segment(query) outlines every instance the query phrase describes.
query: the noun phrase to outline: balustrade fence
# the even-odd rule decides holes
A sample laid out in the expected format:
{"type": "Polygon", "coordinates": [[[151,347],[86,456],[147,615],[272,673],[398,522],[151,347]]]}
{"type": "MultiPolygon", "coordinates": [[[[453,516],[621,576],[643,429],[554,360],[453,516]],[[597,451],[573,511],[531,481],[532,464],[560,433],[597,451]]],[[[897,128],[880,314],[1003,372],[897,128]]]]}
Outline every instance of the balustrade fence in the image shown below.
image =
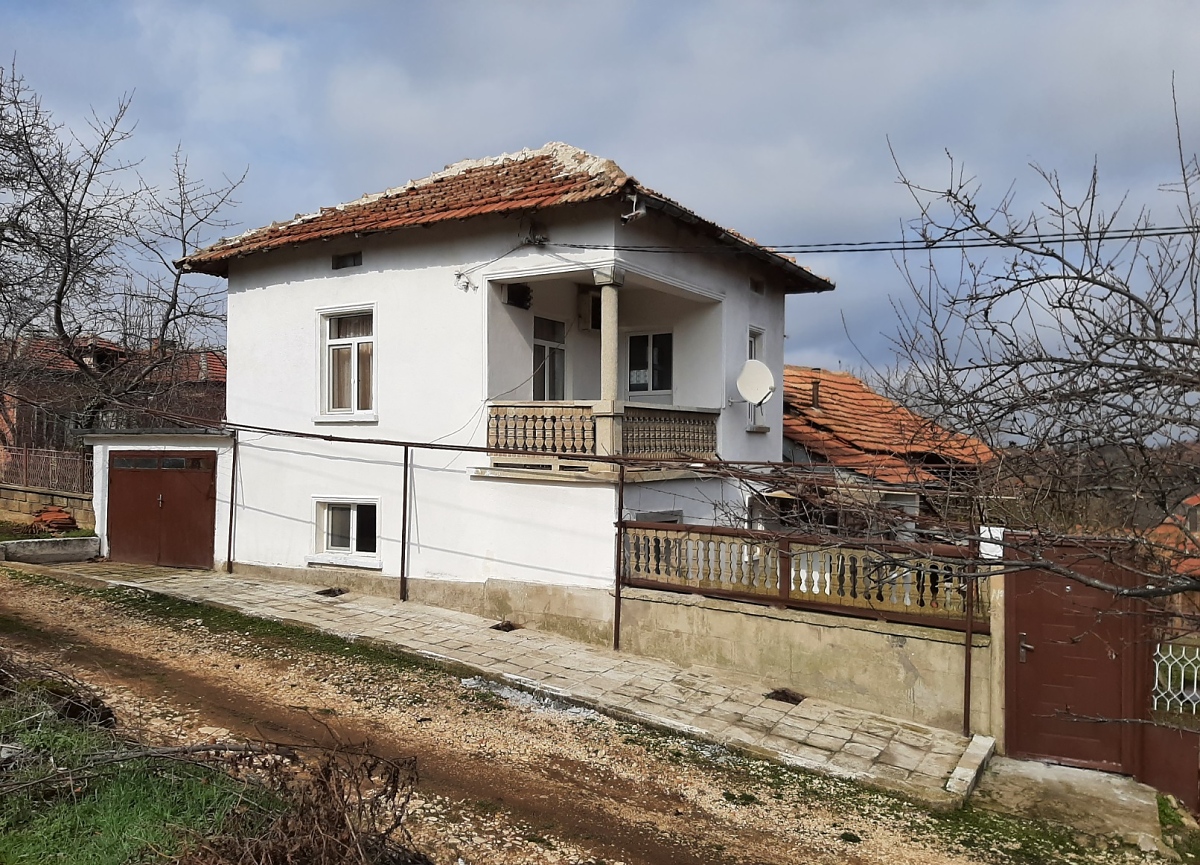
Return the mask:
{"type": "Polygon", "coordinates": [[[83,452],[28,448],[0,448],[0,483],[37,488],[61,492],[91,494],[93,487],[93,467],[91,454],[83,452]]]}
{"type": "MultiPolygon", "coordinates": [[[[558,402],[521,403],[515,402],[497,402],[488,407],[488,448],[582,461],[596,454],[597,425],[593,405],[584,403],[558,402]]],[[[716,458],[718,411],[630,404],[626,403],[619,410],[622,427],[618,447],[620,454],[645,458],[670,460],[685,456],[708,459],[716,458]]]]}
{"type": "Polygon", "coordinates": [[[975,576],[965,560],[967,553],[954,547],[937,548],[924,558],[898,547],[894,551],[825,545],[812,538],[716,527],[627,522],[623,524],[623,575],[625,584],[753,601],[960,630],[966,628],[968,583],[975,579],[972,629],[985,633],[989,631],[987,577],[975,576]]]}

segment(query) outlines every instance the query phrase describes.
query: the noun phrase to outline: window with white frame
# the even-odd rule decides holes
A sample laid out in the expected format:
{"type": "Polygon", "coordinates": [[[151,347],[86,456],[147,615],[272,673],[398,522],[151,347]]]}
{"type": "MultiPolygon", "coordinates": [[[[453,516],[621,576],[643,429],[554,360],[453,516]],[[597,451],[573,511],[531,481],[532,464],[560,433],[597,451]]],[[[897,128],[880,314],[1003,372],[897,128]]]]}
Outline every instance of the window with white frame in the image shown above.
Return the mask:
{"type": "Polygon", "coordinates": [[[379,501],[347,499],[330,499],[316,501],[316,554],[311,561],[371,567],[378,567],[379,551],[379,501]]]}
{"type": "Polygon", "coordinates": [[[323,315],[323,378],[322,413],[330,415],[352,415],[373,414],[375,406],[373,357],[374,333],[373,312],[369,310],[354,310],[323,315]]]}
{"type": "Polygon", "coordinates": [[[535,316],[534,321],[533,367],[533,382],[534,400],[546,400],[555,401],[565,399],[565,323],[535,316]]]}
{"type": "Polygon", "coordinates": [[[673,337],[672,333],[630,335],[628,341],[628,390],[629,394],[644,393],[668,393],[672,390],[673,366],[673,337]]]}
{"type": "MultiPolygon", "coordinates": [[[[750,328],[748,333],[747,360],[762,360],[762,348],[763,332],[755,328],[750,328]]],[[[754,427],[762,426],[764,414],[761,406],[750,403],[748,407],[748,425],[754,427]]]]}

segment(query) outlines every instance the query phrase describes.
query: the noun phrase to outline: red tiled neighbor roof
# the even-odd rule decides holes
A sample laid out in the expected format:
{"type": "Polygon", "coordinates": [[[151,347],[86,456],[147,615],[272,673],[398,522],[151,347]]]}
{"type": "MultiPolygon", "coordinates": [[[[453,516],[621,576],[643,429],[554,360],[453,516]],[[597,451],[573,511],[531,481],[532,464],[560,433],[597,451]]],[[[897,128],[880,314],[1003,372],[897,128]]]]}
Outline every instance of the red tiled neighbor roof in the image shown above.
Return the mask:
{"type": "Polygon", "coordinates": [[[920,466],[932,456],[936,462],[978,466],[992,457],[991,451],[982,441],[944,429],[876,393],[860,380],[846,373],[789,365],[784,369],[784,435],[836,467],[866,475],[882,482],[899,484],[937,482],[937,477],[920,466]],[[814,405],[814,384],[819,395],[814,405]]]}
{"type": "MultiPolygon", "coordinates": [[[[181,351],[167,364],[155,371],[151,378],[155,380],[169,380],[177,383],[226,382],[226,360],[223,352],[212,350],[181,351]]],[[[23,340],[17,349],[16,359],[32,371],[72,374],[79,372],[77,365],[65,354],[59,339],[47,336],[33,336],[23,340]]],[[[141,362],[144,355],[140,352],[126,349],[114,342],[100,337],[79,337],[79,344],[85,348],[85,353],[100,351],[141,362]]]]}
{"type": "Polygon", "coordinates": [[[791,292],[830,290],[832,283],[811,273],[793,260],[700,217],[675,202],[639,184],[611,160],[600,158],[567,144],[552,142],[541,148],[477,160],[467,160],[448,166],[445,170],[389,190],[224,239],[181,260],[186,269],[227,277],[230,260],[253,254],[351,235],[392,231],[415,226],[426,226],[489,214],[518,214],[610,198],[636,191],[649,207],[693,226],[721,242],[731,244],[786,272],[792,279],[791,292]]]}

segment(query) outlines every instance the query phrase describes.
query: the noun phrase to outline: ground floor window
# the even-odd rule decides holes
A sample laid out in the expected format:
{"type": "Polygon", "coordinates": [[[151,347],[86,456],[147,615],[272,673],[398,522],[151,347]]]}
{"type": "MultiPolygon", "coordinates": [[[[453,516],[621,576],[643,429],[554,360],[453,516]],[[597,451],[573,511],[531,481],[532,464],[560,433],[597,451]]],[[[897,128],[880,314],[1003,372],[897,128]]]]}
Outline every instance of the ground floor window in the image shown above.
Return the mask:
{"type": "Polygon", "coordinates": [[[347,499],[317,500],[316,505],[316,555],[310,560],[316,563],[326,563],[356,565],[367,567],[379,567],[379,504],[377,500],[347,499]]]}

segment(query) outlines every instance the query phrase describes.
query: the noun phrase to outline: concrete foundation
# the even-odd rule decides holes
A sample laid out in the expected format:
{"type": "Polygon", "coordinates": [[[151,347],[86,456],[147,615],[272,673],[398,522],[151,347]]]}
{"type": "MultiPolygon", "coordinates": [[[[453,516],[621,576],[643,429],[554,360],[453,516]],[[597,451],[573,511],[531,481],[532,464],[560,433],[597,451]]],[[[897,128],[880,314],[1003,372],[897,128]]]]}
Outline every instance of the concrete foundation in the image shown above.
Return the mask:
{"type": "MultiPolygon", "coordinates": [[[[482,582],[409,578],[408,599],[416,602],[459,611],[560,634],[582,643],[599,646],[611,646],[613,605],[612,592],[593,589],[573,588],[537,583],[492,579],[482,582]]],[[[317,588],[338,587],[373,596],[400,598],[400,578],[352,568],[313,568],[301,569],[241,564],[234,565],[235,574],[309,584],[317,588]]]]}
{"type": "MultiPolygon", "coordinates": [[[[685,665],[693,664],[742,671],[805,694],[860,709],[946,729],[962,728],[965,635],[961,632],[757,605],[658,591],[627,589],[623,592],[621,645],[624,650],[685,665]]],[[[972,733],[993,736],[1002,723],[992,710],[990,636],[974,635],[972,652],[972,733]]]]}
{"type": "Polygon", "coordinates": [[[9,541],[0,543],[0,560],[37,564],[45,564],[87,561],[99,555],[100,544],[98,537],[71,537],[9,541]]]}

